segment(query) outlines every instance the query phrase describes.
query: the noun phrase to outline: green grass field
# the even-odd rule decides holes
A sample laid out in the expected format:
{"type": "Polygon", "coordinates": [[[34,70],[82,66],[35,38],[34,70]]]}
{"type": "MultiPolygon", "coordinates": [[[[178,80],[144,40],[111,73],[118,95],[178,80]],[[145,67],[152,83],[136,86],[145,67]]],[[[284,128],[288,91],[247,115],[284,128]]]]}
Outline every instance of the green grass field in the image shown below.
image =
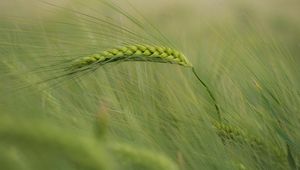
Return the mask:
{"type": "Polygon", "coordinates": [[[202,0],[172,1],[162,0],[146,1],[130,0],[126,1],[104,0],[44,0],[0,0],[0,170],[67,170],[71,169],[94,170],[195,170],[204,169],[253,170],[300,169],[300,74],[299,70],[300,58],[300,3],[294,0],[254,1],[216,1],[202,0]],[[94,70],[80,71],[75,74],[68,74],[67,69],[74,60],[100,53],[105,50],[125,45],[146,44],[171,47],[183,53],[193,65],[197,74],[215,97],[215,102],[204,86],[197,79],[190,68],[174,64],[150,62],[118,61],[99,66],[94,70]],[[215,104],[221,111],[216,111],[215,104]]]}

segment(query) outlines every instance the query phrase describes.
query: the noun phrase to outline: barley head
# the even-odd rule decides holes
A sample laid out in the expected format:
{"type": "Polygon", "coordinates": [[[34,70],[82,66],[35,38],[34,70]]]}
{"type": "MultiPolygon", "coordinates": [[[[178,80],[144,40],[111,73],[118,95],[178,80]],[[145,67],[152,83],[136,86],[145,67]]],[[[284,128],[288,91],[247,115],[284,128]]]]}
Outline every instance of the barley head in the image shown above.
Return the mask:
{"type": "Polygon", "coordinates": [[[192,66],[186,57],[180,52],[171,48],[161,46],[143,45],[137,44],[139,45],[130,45],[111,49],[103,51],[99,53],[84,57],[74,61],[71,67],[71,70],[76,71],[81,69],[88,68],[95,66],[100,66],[108,63],[115,62],[120,61],[118,62],[125,61],[140,61],[151,62],[170,63],[188,67],[192,67],[192,66]]]}

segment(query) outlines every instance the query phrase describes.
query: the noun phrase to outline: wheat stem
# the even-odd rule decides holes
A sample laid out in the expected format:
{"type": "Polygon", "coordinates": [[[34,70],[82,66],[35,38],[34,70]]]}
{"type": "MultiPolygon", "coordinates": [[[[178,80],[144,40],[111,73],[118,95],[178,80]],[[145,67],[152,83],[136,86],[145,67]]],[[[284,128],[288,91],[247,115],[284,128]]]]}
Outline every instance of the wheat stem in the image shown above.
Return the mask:
{"type": "Polygon", "coordinates": [[[202,80],[201,79],[196,72],[194,68],[193,66],[192,71],[195,76],[199,81],[205,88],[209,95],[212,100],[213,100],[215,108],[217,112],[219,121],[221,122],[221,115],[219,107],[215,98],[211,91],[204,81],[202,80]]]}

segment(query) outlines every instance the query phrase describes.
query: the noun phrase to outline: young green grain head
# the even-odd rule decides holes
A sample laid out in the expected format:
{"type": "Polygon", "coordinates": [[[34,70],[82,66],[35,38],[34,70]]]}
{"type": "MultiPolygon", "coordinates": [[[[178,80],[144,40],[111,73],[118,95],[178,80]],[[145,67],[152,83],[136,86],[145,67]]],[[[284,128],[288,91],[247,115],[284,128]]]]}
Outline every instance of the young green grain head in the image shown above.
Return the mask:
{"type": "Polygon", "coordinates": [[[115,62],[134,61],[156,62],[165,63],[177,64],[183,66],[192,67],[191,63],[188,60],[182,53],[174,49],[167,47],[160,46],[146,45],[136,44],[138,45],[130,45],[111,49],[103,51],[99,53],[84,57],[74,61],[70,67],[72,71],[79,71],[85,68],[92,68],[103,65],[109,63],[115,62]]]}

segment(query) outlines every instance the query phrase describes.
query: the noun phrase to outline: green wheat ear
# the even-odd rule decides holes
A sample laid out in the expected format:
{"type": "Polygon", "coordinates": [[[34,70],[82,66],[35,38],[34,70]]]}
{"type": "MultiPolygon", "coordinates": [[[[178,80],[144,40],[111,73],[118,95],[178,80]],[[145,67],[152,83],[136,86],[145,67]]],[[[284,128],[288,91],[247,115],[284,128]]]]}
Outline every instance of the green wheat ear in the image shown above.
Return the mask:
{"type": "Polygon", "coordinates": [[[88,56],[76,60],[66,69],[71,71],[71,74],[90,69],[95,69],[103,65],[114,62],[136,61],[153,62],[166,63],[177,64],[183,66],[192,68],[192,71],[195,76],[208,93],[211,99],[213,100],[215,108],[217,112],[219,121],[221,121],[221,116],[220,109],[214,96],[212,92],[209,88],[204,81],[202,81],[196,72],[194,68],[187,58],[184,54],[174,49],[168,47],[140,44],[136,44],[134,45],[130,45],[111,49],[103,51],[99,53],[88,56]]]}
{"type": "Polygon", "coordinates": [[[170,63],[188,67],[192,67],[191,63],[188,60],[182,53],[178,51],[168,47],[147,45],[136,44],[138,45],[130,45],[111,49],[103,51],[99,53],[84,57],[74,61],[71,66],[71,70],[75,72],[80,70],[84,68],[91,68],[114,62],[131,61],[159,62],[162,63],[170,63]]]}
{"type": "Polygon", "coordinates": [[[263,140],[258,138],[254,136],[252,136],[238,128],[227,125],[223,123],[220,123],[216,121],[215,120],[212,124],[216,131],[218,136],[220,137],[223,142],[228,142],[237,144],[246,145],[250,146],[252,149],[258,153],[268,153],[274,156],[274,158],[280,165],[285,166],[287,162],[286,155],[281,149],[275,146],[263,142],[263,140]]]}

